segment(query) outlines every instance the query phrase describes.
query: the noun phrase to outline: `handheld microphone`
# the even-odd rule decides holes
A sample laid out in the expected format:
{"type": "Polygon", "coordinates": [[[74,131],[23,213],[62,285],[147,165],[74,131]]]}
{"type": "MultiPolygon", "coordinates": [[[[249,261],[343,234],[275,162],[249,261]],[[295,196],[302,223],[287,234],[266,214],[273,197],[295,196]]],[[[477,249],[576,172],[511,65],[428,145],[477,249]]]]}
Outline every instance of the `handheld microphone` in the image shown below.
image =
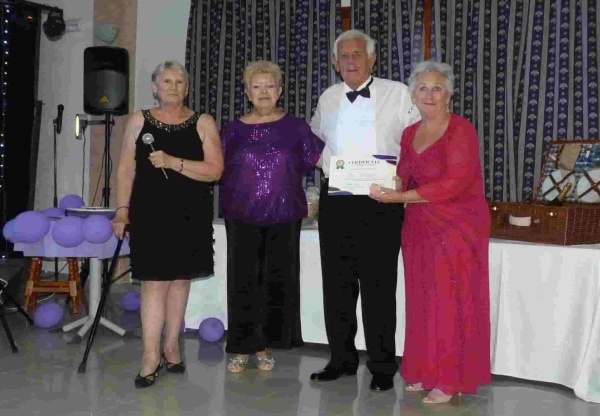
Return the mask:
{"type": "Polygon", "coordinates": [[[56,121],[56,125],[57,133],[61,133],[62,125],[62,120],[64,108],[64,105],[60,104],[58,106],[58,113],[56,121]]]}
{"type": "MultiPolygon", "coordinates": [[[[149,145],[152,151],[156,153],[156,151],[153,145],[154,139],[153,135],[150,133],[145,133],[142,137],[142,142],[147,145],[149,145]]],[[[166,179],[168,179],[167,173],[163,167],[161,167],[162,172],[166,179]]]]}

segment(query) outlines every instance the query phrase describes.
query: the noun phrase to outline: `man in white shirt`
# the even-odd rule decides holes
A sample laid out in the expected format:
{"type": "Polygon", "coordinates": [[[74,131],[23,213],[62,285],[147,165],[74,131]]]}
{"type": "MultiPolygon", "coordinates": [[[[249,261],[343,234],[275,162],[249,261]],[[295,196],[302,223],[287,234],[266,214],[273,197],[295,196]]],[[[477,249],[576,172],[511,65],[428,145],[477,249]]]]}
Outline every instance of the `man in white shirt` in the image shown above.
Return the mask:
{"type": "MultiPolygon", "coordinates": [[[[393,377],[399,368],[395,357],[396,303],[397,270],[401,228],[404,210],[403,204],[381,204],[365,195],[347,196],[331,196],[327,195],[328,185],[328,179],[322,187],[319,211],[319,230],[326,330],[331,353],[330,361],[324,369],[311,375],[311,380],[329,381],[356,373],[359,360],[354,341],[357,330],[356,303],[360,291],[365,338],[369,360],[366,364],[373,375],[370,390],[383,391],[393,388],[393,377]]],[[[399,155],[400,141],[403,130],[418,119],[418,111],[411,111],[412,104],[408,87],[402,83],[373,77],[371,73],[375,60],[375,41],[359,30],[349,30],[339,36],[334,45],[334,64],[344,81],[329,88],[322,94],[311,123],[312,129],[326,144],[322,162],[325,178],[329,178],[329,156],[336,155],[399,155]]]]}

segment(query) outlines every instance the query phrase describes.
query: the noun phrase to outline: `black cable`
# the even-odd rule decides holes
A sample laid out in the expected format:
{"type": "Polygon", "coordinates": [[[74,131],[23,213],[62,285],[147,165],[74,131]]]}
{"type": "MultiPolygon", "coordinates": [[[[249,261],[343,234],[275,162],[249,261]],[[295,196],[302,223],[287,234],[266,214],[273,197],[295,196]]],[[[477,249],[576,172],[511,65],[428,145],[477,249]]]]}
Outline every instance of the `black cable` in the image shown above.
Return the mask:
{"type": "Polygon", "coordinates": [[[85,200],[84,195],[85,183],[86,163],[86,153],[85,155],[86,147],[86,143],[87,139],[85,133],[85,129],[82,133],[83,137],[83,157],[82,178],[82,188],[81,197],[84,201],[85,200]]]}

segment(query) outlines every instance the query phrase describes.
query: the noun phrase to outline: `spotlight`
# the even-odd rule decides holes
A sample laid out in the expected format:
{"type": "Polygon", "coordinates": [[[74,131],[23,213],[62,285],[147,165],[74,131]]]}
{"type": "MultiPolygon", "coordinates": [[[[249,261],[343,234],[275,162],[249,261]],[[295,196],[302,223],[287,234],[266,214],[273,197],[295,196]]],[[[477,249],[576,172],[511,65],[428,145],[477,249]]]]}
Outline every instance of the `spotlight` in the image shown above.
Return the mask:
{"type": "Polygon", "coordinates": [[[66,26],[63,16],[63,10],[53,10],[50,11],[46,20],[43,25],[43,30],[47,37],[52,41],[59,39],[65,32],[66,26]]]}
{"type": "Polygon", "coordinates": [[[86,128],[88,124],[88,119],[87,114],[76,114],[75,125],[75,135],[76,139],[80,140],[83,139],[86,128]]]}
{"type": "MultiPolygon", "coordinates": [[[[76,114],[75,123],[75,137],[78,141],[84,139],[87,126],[92,125],[103,125],[107,122],[103,119],[94,119],[87,114],[76,114]]],[[[112,124],[114,126],[114,120],[112,124]]]]}

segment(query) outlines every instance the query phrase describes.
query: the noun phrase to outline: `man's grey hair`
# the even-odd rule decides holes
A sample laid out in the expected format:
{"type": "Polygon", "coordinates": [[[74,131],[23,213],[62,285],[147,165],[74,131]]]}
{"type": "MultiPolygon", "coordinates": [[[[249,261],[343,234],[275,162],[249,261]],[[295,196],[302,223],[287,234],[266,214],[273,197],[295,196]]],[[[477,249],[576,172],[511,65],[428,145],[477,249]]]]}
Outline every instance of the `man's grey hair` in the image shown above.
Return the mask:
{"type": "Polygon", "coordinates": [[[361,31],[356,29],[352,29],[344,32],[335,40],[333,51],[334,60],[338,60],[338,49],[339,43],[350,40],[359,39],[365,43],[365,47],[369,58],[375,54],[375,46],[376,42],[368,35],[361,31]]]}
{"type": "Polygon", "coordinates": [[[158,65],[153,72],[151,77],[152,83],[156,83],[157,79],[164,71],[169,70],[173,70],[180,71],[183,75],[185,79],[186,84],[189,84],[189,74],[186,68],[181,64],[177,61],[173,60],[166,60],[158,65]]]}
{"type": "Polygon", "coordinates": [[[408,86],[411,94],[413,94],[418,82],[418,77],[424,73],[429,72],[438,72],[446,78],[445,87],[449,94],[453,94],[454,90],[454,77],[452,69],[449,64],[429,60],[427,61],[422,61],[416,65],[408,79],[408,86]]]}

